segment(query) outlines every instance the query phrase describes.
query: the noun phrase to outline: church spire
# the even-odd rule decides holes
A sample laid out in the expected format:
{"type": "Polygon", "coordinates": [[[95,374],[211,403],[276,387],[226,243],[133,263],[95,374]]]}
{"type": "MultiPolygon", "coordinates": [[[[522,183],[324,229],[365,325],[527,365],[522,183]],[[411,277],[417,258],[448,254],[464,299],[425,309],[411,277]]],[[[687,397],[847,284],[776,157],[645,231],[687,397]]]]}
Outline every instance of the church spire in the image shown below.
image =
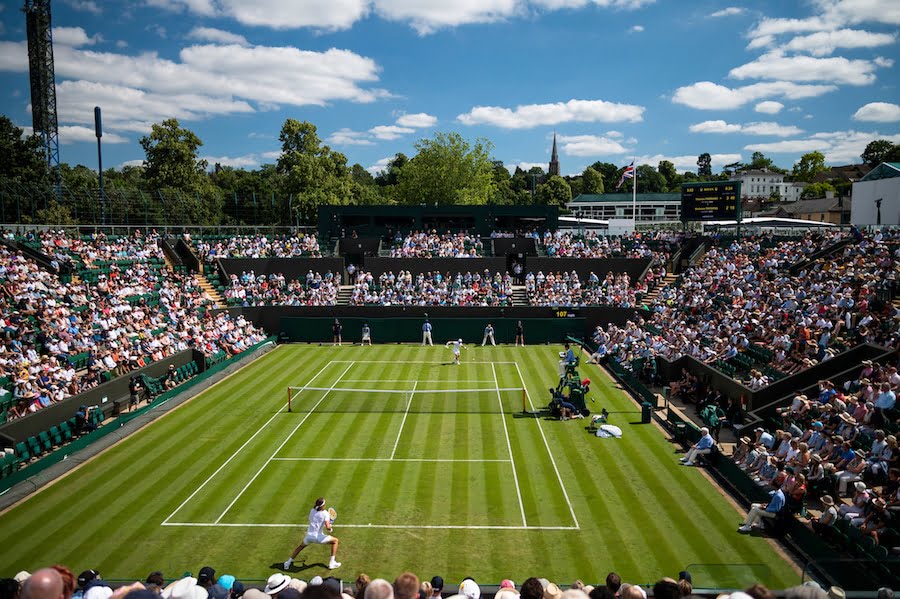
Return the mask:
{"type": "Polygon", "coordinates": [[[559,175],[560,171],[559,164],[557,149],[556,133],[554,131],[552,150],[551,155],[551,159],[549,164],[548,173],[551,176],[555,175],[559,175]]]}

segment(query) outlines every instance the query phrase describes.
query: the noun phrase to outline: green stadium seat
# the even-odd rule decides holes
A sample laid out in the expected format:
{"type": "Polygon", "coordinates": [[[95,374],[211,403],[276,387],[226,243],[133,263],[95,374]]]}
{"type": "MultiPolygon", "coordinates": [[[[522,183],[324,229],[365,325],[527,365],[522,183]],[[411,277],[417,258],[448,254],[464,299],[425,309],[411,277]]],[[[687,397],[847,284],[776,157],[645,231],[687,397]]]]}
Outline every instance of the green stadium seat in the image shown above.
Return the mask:
{"type": "Polygon", "coordinates": [[[59,426],[60,431],[64,439],[67,441],[71,440],[73,437],[73,432],[69,426],[67,421],[63,421],[59,426]]]}
{"type": "Polygon", "coordinates": [[[53,441],[47,431],[41,431],[38,436],[38,439],[42,448],[46,451],[50,451],[53,446],[53,441]]]}
{"type": "Polygon", "coordinates": [[[63,438],[62,434],[57,426],[52,426],[49,431],[49,435],[52,441],[53,445],[58,446],[63,444],[63,438]]]}
{"type": "Polygon", "coordinates": [[[16,454],[21,461],[27,461],[31,459],[32,453],[29,449],[25,442],[18,442],[16,445],[16,454]]]}
{"type": "Polygon", "coordinates": [[[44,452],[40,443],[36,437],[30,435],[26,441],[32,456],[36,457],[42,455],[44,452]]]}

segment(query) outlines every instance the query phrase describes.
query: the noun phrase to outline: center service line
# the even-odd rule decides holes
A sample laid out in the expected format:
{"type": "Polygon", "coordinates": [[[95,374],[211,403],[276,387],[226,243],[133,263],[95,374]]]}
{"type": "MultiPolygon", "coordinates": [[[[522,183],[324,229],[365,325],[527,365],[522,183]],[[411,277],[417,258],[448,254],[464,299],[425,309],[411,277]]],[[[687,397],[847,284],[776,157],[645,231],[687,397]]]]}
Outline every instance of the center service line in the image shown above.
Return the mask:
{"type": "Polygon", "coordinates": [[[527,522],[521,492],[518,481],[517,470],[515,464],[508,431],[505,414],[503,409],[502,398],[494,364],[491,362],[491,367],[497,394],[498,401],[500,408],[500,414],[502,419],[505,436],[513,472],[514,480],[517,492],[518,500],[522,518],[523,526],[527,528],[527,522]]]}
{"type": "Polygon", "coordinates": [[[391,453],[390,460],[393,460],[401,437],[404,426],[408,416],[410,406],[413,400],[414,394],[415,394],[418,381],[415,381],[412,389],[409,393],[409,397],[399,431],[394,445],[391,453]]]}

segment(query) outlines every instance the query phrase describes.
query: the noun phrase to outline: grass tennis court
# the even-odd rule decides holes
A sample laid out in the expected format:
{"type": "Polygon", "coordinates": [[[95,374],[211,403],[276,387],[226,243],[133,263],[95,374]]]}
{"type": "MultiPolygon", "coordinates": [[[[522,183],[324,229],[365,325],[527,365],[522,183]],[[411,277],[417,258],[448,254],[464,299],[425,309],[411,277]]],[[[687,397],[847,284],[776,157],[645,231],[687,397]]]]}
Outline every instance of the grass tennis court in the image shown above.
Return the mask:
{"type": "MultiPolygon", "coordinates": [[[[469,575],[487,583],[538,575],[566,584],[578,578],[595,583],[614,570],[629,582],[646,583],[690,567],[696,587],[739,587],[758,581],[779,589],[798,583],[799,573],[764,539],[735,533],[743,515],[696,469],[679,468],[672,446],[655,425],[641,425],[638,406],[592,365],[580,368],[592,381],[592,409],[606,408],[625,434],[618,440],[601,440],[586,433],[587,420],[562,422],[522,416],[523,387],[534,407],[544,405],[556,376],[557,349],[551,346],[475,348],[463,352],[462,366],[448,365],[452,353],[443,347],[387,346],[337,348],[293,345],[280,347],[0,516],[0,566],[10,572],[63,562],[77,571],[95,567],[108,579],[141,579],[157,568],[171,578],[206,564],[244,579],[264,579],[281,565],[305,531],[307,514],[317,496],[324,495],[340,514],[333,533],[341,539],[339,576],[350,580],[360,572],[392,578],[406,569],[455,581],[469,575]],[[294,387],[291,412],[286,411],[287,387],[294,387]]],[[[324,573],[328,550],[313,546],[302,553],[290,573],[303,578],[324,573]]]]}

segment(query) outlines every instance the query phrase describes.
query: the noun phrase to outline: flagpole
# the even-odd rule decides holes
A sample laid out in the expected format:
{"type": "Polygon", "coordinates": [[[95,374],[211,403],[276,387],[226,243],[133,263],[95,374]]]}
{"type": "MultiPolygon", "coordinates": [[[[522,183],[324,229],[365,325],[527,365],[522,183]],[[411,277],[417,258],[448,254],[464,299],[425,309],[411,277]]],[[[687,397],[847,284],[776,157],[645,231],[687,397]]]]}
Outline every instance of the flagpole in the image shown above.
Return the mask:
{"type": "MultiPolygon", "coordinates": [[[[637,173],[636,169],[637,167],[635,165],[632,178],[633,184],[633,225],[634,231],[636,231],[637,223],[636,200],[637,173]]],[[[633,165],[636,159],[633,159],[633,165]]]]}

